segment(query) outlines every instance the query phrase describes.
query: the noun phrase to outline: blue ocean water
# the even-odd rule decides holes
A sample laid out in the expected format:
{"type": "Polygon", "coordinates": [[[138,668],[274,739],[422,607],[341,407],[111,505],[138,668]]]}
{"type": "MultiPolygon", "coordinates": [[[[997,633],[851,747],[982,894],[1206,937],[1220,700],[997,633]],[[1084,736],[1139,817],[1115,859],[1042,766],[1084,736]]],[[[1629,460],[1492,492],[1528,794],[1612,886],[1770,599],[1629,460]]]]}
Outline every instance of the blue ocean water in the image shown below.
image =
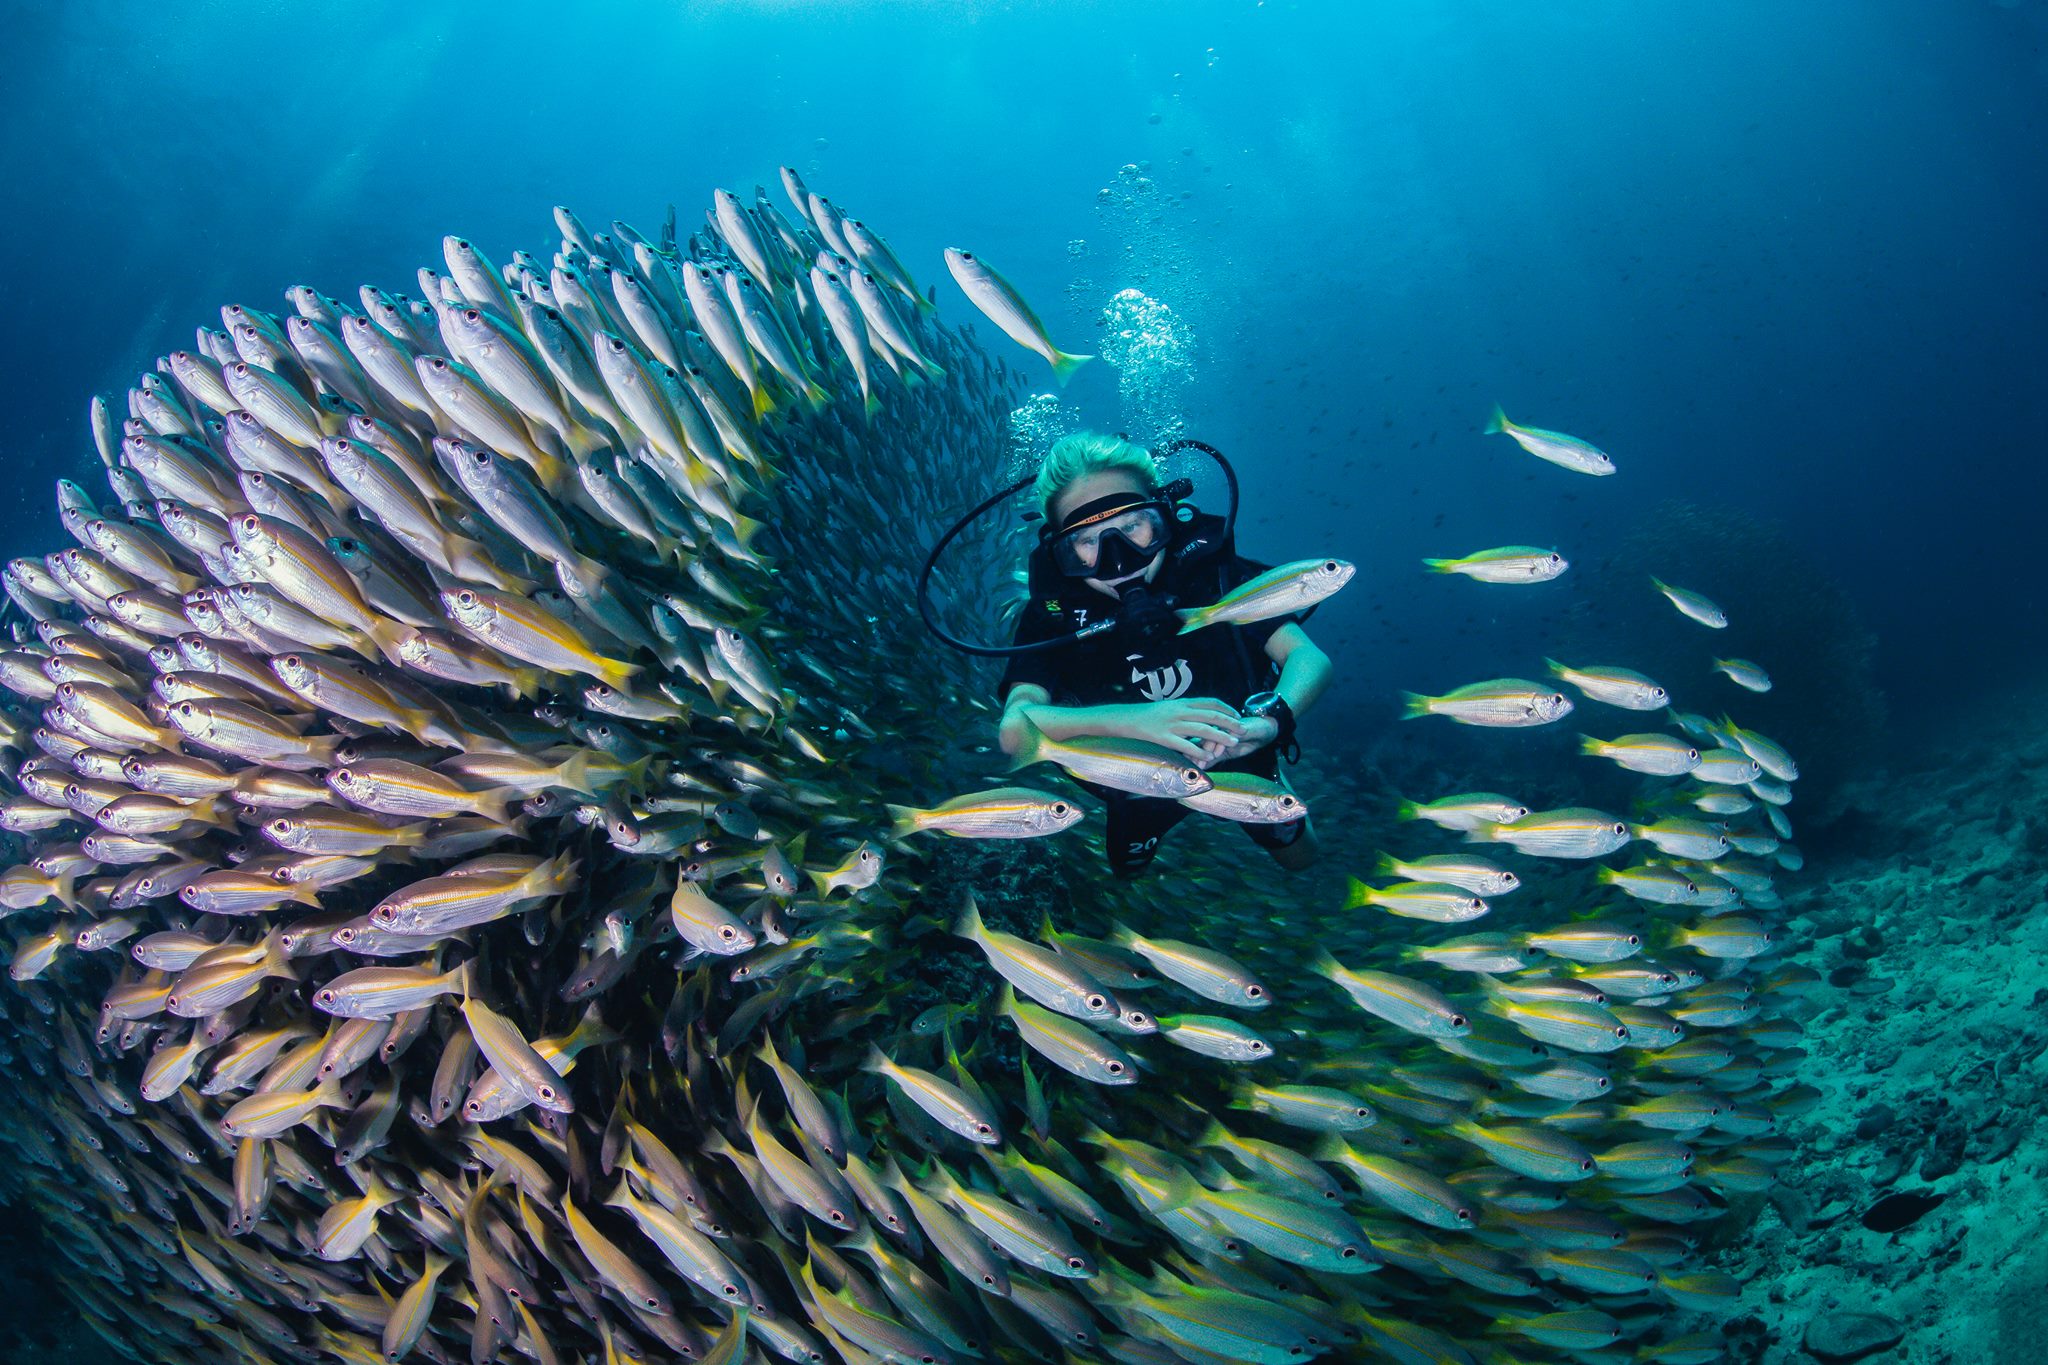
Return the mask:
{"type": "MultiPolygon", "coordinates": [[[[1413,766],[1418,741],[1397,722],[1399,689],[1438,691],[1576,646],[1712,693],[1698,643],[1646,581],[1656,565],[1731,607],[1730,650],[1770,659],[1781,688],[1743,713],[1821,756],[1814,771],[1837,791],[1972,720],[1971,749],[2043,675],[2039,432],[2047,421],[2048,4],[2020,3],[1435,4],[1227,3],[237,4],[84,3],[6,8],[11,78],[0,91],[9,314],[0,386],[11,420],[0,559],[51,547],[50,481],[96,467],[83,414],[91,394],[118,391],[229,299],[276,310],[289,283],[346,296],[364,279],[402,290],[456,231],[501,260],[550,236],[549,206],[651,225],[670,202],[695,213],[710,186],[774,188],[781,163],[878,226],[954,321],[975,317],[941,265],[943,247],[969,246],[1017,283],[1064,346],[1130,358],[1091,366],[1057,396],[1056,423],[1214,441],[1244,477],[1242,548],[1267,562],[1334,553],[1358,563],[1361,577],[1313,622],[1339,673],[1309,735],[1326,762],[1413,766]],[[1559,546],[1594,593],[1507,593],[1419,574],[1419,560],[1511,542],[1559,546]],[[1621,472],[1598,482],[1536,463],[1481,427],[1496,402],[1517,420],[1576,433],[1612,452],[1621,472]]],[[[1532,779],[1558,760],[1555,740],[1431,732],[1431,760],[1455,771],[1503,754],[1532,779]]],[[[977,321],[981,338],[1046,393],[1046,370],[977,321]]]]}
{"type": "MultiPolygon", "coordinates": [[[[1610,552],[1669,499],[1736,508],[1780,529],[1802,557],[1782,573],[1838,580],[1877,641],[1881,685],[1911,710],[2035,674],[2043,657],[2034,545],[2042,474],[2028,451],[2044,417],[2043,110],[2042,7],[2031,3],[1620,4],[926,3],[151,5],[9,6],[13,79],[1,94],[13,315],[6,379],[20,512],[5,531],[9,554],[38,546],[48,481],[91,457],[81,413],[231,297],[270,307],[285,282],[344,292],[365,278],[403,289],[446,231],[463,231],[500,259],[544,230],[552,203],[644,223],[710,185],[769,185],[784,162],[873,221],[958,311],[939,250],[965,244],[997,264],[1081,350],[1117,289],[1135,286],[1171,307],[1194,338],[1194,382],[1179,386],[1177,419],[1236,456],[1248,477],[1246,549],[1268,559],[1337,552],[1361,563],[1364,583],[1322,621],[1353,678],[1328,711],[1343,731],[1382,723],[1390,687],[1444,687],[1485,658],[1541,647],[1518,602],[1466,617],[1407,587],[1415,560],[1510,541],[1559,545],[1583,561],[1610,552]],[[1582,434],[1614,452],[1624,474],[1599,488],[1531,465],[1478,431],[1494,401],[1516,419],[1582,434]]],[[[1136,426],[1099,365],[1068,396],[1084,422],[1136,426]]]]}

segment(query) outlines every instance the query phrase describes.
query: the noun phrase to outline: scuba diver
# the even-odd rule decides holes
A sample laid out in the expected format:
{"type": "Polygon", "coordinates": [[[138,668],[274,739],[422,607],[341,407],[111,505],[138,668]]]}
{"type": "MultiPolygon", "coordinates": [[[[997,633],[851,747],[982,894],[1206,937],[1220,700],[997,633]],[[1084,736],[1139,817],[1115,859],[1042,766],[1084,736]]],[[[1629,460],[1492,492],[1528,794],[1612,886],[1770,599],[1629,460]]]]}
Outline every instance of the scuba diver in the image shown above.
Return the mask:
{"type": "MultiPolygon", "coordinates": [[[[1228,518],[1201,513],[1179,501],[1193,490],[1186,480],[1163,486],[1152,454],[1118,437],[1087,432],[1066,436],[1050,449],[1032,483],[1043,526],[1029,562],[1030,593],[1009,649],[972,649],[1010,657],[1001,685],[1000,747],[1014,757],[1036,729],[1057,742],[1091,735],[1141,741],[1175,753],[1203,770],[1241,772],[1280,782],[1280,758],[1296,754],[1295,724],[1332,681],[1332,663],[1292,615],[1183,633],[1173,608],[1206,606],[1269,568],[1236,554],[1232,534],[1236,510],[1236,480],[1218,451],[1191,441],[1222,468],[1232,491],[1228,518]]],[[[1189,813],[1175,800],[1135,795],[1082,783],[1107,804],[1106,849],[1117,876],[1135,877],[1153,861],[1163,837],[1189,813]]],[[[1304,868],[1315,858],[1315,837],[1305,816],[1283,824],[1245,823],[1249,836],[1289,871],[1304,868]]]]}

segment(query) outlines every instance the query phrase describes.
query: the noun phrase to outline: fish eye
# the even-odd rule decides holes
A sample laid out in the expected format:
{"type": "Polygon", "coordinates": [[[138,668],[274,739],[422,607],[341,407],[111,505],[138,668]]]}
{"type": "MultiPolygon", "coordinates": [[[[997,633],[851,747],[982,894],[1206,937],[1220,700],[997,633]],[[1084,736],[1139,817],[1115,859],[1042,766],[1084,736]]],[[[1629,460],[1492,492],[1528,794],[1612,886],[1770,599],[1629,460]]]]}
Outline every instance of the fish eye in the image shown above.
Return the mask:
{"type": "Polygon", "coordinates": [[[1124,1074],[1125,1068],[1121,1061],[1111,1060],[1106,1063],[1105,1070],[1112,1075],[1120,1075],[1124,1074]]]}
{"type": "Polygon", "coordinates": [[[719,931],[721,937],[727,941],[731,941],[737,936],[735,930],[730,927],[721,927],[719,931]]]}
{"type": "Polygon", "coordinates": [[[962,260],[971,262],[976,259],[971,252],[961,251],[960,256],[962,260]]]}
{"type": "Polygon", "coordinates": [[[1259,999],[1264,998],[1265,992],[1262,984],[1252,983],[1245,988],[1245,996],[1250,999],[1259,999]]]}
{"type": "Polygon", "coordinates": [[[1627,834],[1627,825],[1622,822],[1617,822],[1613,827],[1613,832],[1617,834],[1627,834]]]}
{"type": "Polygon", "coordinates": [[[1348,1244],[1341,1248],[1339,1253],[1341,1258],[1348,1259],[1356,1258],[1360,1254],[1359,1249],[1354,1245],[1348,1244]]]}
{"type": "Polygon", "coordinates": [[[1262,1041],[1255,1040],[1249,1044],[1248,1051],[1255,1053],[1261,1053],[1267,1050],[1267,1045],[1262,1041]]]}
{"type": "Polygon", "coordinates": [[[995,1131],[992,1126],[985,1123],[978,1123],[975,1125],[976,1133],[985,1135],[991,1134],[995,1131]]]}
{"type": "Polygon", "coordinates": [[[1099,1010],[1107,1007],[1108,1003],[1107,998],[1098,993],[1087,996],[1084,1002],[1085,1006],[1092,1011],[1099,1010]]]}
{"type": "Polygon", "coordinates": [[[1469,1023],[1465,1015],[1454,1013],[1449,1017],[1449,1022],[1452,1027],[1464,1027],[1469,1023]]]}

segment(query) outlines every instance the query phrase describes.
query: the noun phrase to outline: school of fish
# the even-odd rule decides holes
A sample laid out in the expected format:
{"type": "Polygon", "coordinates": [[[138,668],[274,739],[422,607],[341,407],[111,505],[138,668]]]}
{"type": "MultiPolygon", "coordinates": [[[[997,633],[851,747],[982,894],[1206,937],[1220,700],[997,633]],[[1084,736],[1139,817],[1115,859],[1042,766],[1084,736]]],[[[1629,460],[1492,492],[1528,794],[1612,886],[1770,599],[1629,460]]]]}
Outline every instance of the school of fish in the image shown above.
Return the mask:
{"type": "MultiPolygon", "coordinates": [[[[783,170],[788,209],[721,191],[695,234],[594,231],[559,209],[557,248],[497,265],[455,236],[415,299],[365,286],[357,307],[297,286],[283,316],[236,304],[91,421],[110,492],[59,484],[65,550],[10,562],[0,929],[11,963],[0,1058],[14,1112],[0,1122],[0,1197],[39,1218],[54,1281],[119,1358],[155,1361],[1078,1361],[1711,1362],[1741,1286],[1700,1261],[1704,1230],[1794,1153],[1777,1126],[1818,1097],[1795,1079],[1812,972],[1776,960],[1774,877],[1799,865],[1784,810],[1798,769],[1782,745],[1732,722],[1672,711],[1663,687],[1620,666],[1550,664],[1560,685],[1504,678],[1409,702],[1410,713],[1487,726],[1545,725],[1593,709],[1667,713],[1676,732],[1587,736],[1583,752],[1643,778],[1632,810],[1536,810],[1492,792],[1402,803],[1416,835],[1342,906],[1306,906],[1264,868],[1227,862],[1148,887],[1102,885],[1076,797],[988,782],[986,677],[934,648],[910,600],[922,548],[1002,475],[1006,415],[1024,380],[955,327],[879,235],[783,170]],[[939,835],[1024,842],[1066,890],[1065,924],[987,917],[939,835]]],[[[1123,746],[1036,743],[1026,757],[1237,820],[1297,818],[1302,802],[1123,746]]],[[[978,635],[1013,585],[1022,527],[970,535],[937,605],[949,628],[978,635]]],[[[985,261],[947,253],[968,299],[1064,380],[1080,363],[985,261]]],[[[1304,559],[1239,598],[1182,613],[1187,629],[1298,608],[1343,586],[1350,564],[1304,559]]],[[[1511,546],[1431,567],[1494,584],[1562,575],[1556,552],[1511,546]]],[[[1567,469],[1613,471],[1590,445],[1501,421],[1494,427],[1567,469]]],[[[1681,612],[1719,629],[1718,606],[1658,583],[1681,612]]],[[[1722,659],[1731,685],[1769,688],[1759,665],[1722,659]]]]}

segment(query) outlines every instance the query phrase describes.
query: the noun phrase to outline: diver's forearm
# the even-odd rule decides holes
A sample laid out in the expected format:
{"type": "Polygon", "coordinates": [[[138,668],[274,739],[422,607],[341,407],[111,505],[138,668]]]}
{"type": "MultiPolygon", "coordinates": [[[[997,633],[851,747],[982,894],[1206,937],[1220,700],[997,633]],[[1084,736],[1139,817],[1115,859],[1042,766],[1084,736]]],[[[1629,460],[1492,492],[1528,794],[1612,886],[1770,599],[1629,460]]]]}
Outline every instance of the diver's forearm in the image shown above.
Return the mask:
{"type": "Polygon", "coordinates": [[[1011,709],[1051,740],[1061,741],[1090,736],[1129,738],[1134,708],[1128,705],[1110,704],[1091,706],[1061,706],[1048,703],[1025,703],[1011,709]]]}
{"type": "Polygon", "coordinates": [[[1303,643],[1290,652],[1274,688],[1286,702],[1296,717],[1302,716],[1314,705],[1332,681],[1334,670],[1329,656],[1313,643],[1303,643]]]}

